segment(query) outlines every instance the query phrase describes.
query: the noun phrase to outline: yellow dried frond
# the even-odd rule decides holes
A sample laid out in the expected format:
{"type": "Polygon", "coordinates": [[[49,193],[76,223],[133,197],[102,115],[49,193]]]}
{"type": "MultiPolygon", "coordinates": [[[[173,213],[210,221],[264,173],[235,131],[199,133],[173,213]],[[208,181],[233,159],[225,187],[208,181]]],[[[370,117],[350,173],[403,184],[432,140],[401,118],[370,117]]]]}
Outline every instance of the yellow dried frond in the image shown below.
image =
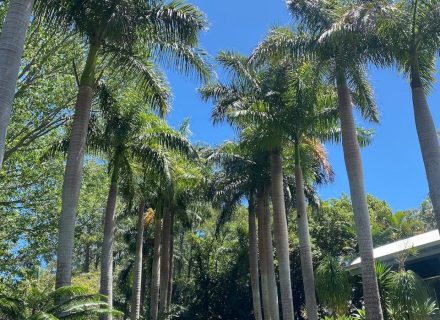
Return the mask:
{"type": "Polygon", "coordinates": [[[145,216],[144,221],[146,228],[149,225],[154,218],[155,216],[155,212],[152,208],[148,208],[148,209],[145,216]]]}

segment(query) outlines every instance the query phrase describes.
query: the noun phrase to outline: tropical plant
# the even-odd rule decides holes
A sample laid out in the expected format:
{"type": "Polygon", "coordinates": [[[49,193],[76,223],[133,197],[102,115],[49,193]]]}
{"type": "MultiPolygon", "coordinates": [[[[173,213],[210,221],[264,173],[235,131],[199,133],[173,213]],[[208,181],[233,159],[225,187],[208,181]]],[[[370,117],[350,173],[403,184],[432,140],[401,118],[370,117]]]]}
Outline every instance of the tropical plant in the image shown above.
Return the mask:
{"type": "Polygon", "coordinates": [[[333,257],[328,256],[322,260],[316,270],[316,285],[318,297],[322,305],[328,307],[331,315],[338,316],[342,316],[347,312],[348,302],[351,296],[351,286],[348,273],[341,265],[337,259],[333,257]]]}
{"type": "Polygon", "coordinates": [[[83,36],[88,48],[86,62],[78,82],[79,86],[73,122],[70,135],[62,197],[62,207],[59,225],[59,244],[57,254],[57,275],[56,288],[70,284],[75,219],[81,181],[82,166],[91,106],[94,90],[99,79],[110,66],[128,78],[135,79],[153,107],[164,113],[168,108],[169,91],[163,89],[165,85],[162,73],[157,70],[155,62],[163,61],[185,74],[195,73],[201,78],[207,78],[209,71],[203,58],[204,53],[197,48],[198,35],[205,25],[205,20],[202,13],[192,6],[179,1],[170,2],[129,0],[104,2],[100,1],[68,2],[61,0],[37,1],[36,12],[37,17],[66,30],[74,30],[83,36]]]}
{"type": "Polygon", "coordinates": [[[263,309],[266,314],[271,314],[274,319],[278,319],[277,294],[273,289],[269,294],[269,282],[274,283],[275,277],[273,265],[272,240],[270,228],[270,221],[264,222],[267,218],[267,212],[265,206],[265,194],[264,190],[268,180],[268,153],[256,152],[246,149],[246,143],[236,144],[227,141],[207,159],[221,165],[221,170],[213,177],[214,202],[220,206],[220,215],[218,219],[218,228],[228,221],[234,211],[240,204],[243,198],[247,197],[248,205],[249,255],[249,261],[254,313],[255,319],[262,319],[259,277],[261,271],[261,280],[263,309]],[[255,224],[256,215],[258,215],[258,242],[257,239],[257,228],[255,224]],[[259,273],[258,261],[259,259],[261,269],[259,273]]]}
{"type": "Polygon", "coordinates": [[[292,16],[298,19],[302,30],[309,33],[294,34],[289,28],[274,28],[255,50],[251,59],[256,62],[266,62],[268,58],[288,55],[296,57],[306,54],[310,54],[329,66],[328,76],[335,82],[338,99],[343,150],[349,182],[359,246],[360,254],[362,258],[362,272],[365,303],[368,319],[383,319],[374,268],[373,247],[366,195],[363,178],[363,172],[359,144],[356,137],[356,128],[353,115],[353,105],[358,107],[363,117],[370,121],[377,121],[377,110],[367,78],[365,63],[373,59],[380,63],[381,52],[377,52],[375,44],[379,41],[370,32],[360,32],[347,28],[340,32],[335,26],[341,13],[356,5],[339,1],[334,2],[324,1],[313,2],[305,1],[288,1],[287,4],[292,16]]]}
{"type": "MultiPolygon", "coordinates": [[[[229,52],[222,52],[217,59],[231,75],[229,85],[216,84],[205,87],[201,91],[203,97],[214,100],[215,106],[213,112],[213,121],[221,121],[225,119],[241,130],[244,141],[248,137],[252,137],[254,131],[259,139],[251,140],[250,145],[259,146],[261,151],[270,151],[271,185],[271,194],[274,216],[274,233],[275,245],[279,263],[281,302],[284,319],[293,319],[294,315],[290,276],[290,266],[288,250],[287,223],[285,210],[283,176],[282,164],[283,160],[281,151],[288,136],[285,132],[282,118],[266,118],[262,110],[267,109],[273,111],[281,107],[283,102],[281,95],[276,93],[286,89],[283,85],[285,81],[283,68],[270,68],[258,71],[253,69],[245,57],[229,52]],[[275,126],[272,120],[278,120],[275,126]]],[[[272,115],[269,110],[266,114],[272,115]]]]}
{"type": "Polygon", "coordinates": [[[136,171],[157,172],[164,184],[169,183],[170,170],[168,166],[167,150],[174,150],[188,155],[192,153],[192,149],[188,141],[178,133],[169,128],[165,123],[155,116],[144,113],[144,108],[139,105],[139,101],[124,100],[114,96],[103,87],[100,97],[100,109],[104,123],[102,127],[92,125],[89,134],[89,149],[104,152],[109,158],[109,172],[111,172],[111,181],[105,218],[104,235],[101,263],[101,294],[108,296],[110,306],[112,297],[113,261],[113,241],[115,225],[116,201],[120,180],[126,180],[129,188],[135,188],[136,171]],[[136,170],[138,164],[142,167],[136,170]]]}
{"type": "Polygon", "coordinates": [[[32,286],[33,301],[24,301],[20,298],[2,294],[0,297],[0,319],[14,319],[19,320],[24,319],[33,320],[54,319],[52,320],[63,319],[89,319],[98,315],[110,314],[121,315],[121,313],[111,309],[107,303],[101,301],[102,296],[97,294],[90,294],[87,288],[76,286],[63,287],[51,292],[40,292],[36,286],[32,286]],[[63,302],[54,304],[54,300],[63,302]]]}
{"type": "Polygon", "coordinates": [[[440,45],[440,26],[438,22],[440,15],[440,5],[435,1],[409,1],[403,0],[396,2],[386,2],[377,5],[383,7],[382,11],[365,6],[365,16],[370,15],[381,40],[381,44],[386,53],[399,70],[407,76],[411,89],[414,116],[416,128],[429,188],[429,192],[438,226],[440,229],[440,151],[437,132],[429,107],[426,96],[429,92],[435,80],[434,77],[437,53],[440,45]]]}

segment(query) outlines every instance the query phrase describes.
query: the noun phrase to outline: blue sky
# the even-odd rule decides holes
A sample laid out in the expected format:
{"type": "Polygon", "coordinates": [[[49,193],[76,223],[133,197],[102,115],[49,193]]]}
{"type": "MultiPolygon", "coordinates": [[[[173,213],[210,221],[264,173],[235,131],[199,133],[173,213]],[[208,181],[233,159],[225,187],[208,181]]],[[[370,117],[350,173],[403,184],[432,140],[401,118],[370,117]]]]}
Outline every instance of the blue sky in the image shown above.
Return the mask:
{"type": "MultiPolygon", "coordinates": [[[[379,70],[371,68],[370,77],[381,113],[381,121],[379,125],[372,126],[375,130],[375,137],[372,145],[362,150],[366,186],[367,192],[388,202],[394,210],[400,210],[418,207],[421,201],[426,197],[428,190],[413,118],[410,90],[405,78],[394,70],[379,70]]],[[[286,25],[292,22],[283,0],[189,0],[207,14],[210,29],[202,35],[202,45],[213,57],[222,49],[235,50],[247,55],[263,37],[270,27],[276,25],[286,25]]],[[[192,140],[217,145],[228,139],[234,139],[234,133],[227,125],[213,126],[210,119],[210,105],[202,102],[196,91],[198,84],[175,74],[170,74],[169,78],[174,94],[173,109],[167,120],[173,125],[178,125],[186,116],[191,119],[192,140]]],[[[343,193],[349,194],[348,182],[345,170],[341,145],[328,145],[327,150],[336,174],[335,183],[320,189],[320,194],[323,199],[338,197],[343,193]]],[[[437,127],[440,128],[440,100],[439,87],[436,85],[429,98],[432,113],[437,127]]]]}

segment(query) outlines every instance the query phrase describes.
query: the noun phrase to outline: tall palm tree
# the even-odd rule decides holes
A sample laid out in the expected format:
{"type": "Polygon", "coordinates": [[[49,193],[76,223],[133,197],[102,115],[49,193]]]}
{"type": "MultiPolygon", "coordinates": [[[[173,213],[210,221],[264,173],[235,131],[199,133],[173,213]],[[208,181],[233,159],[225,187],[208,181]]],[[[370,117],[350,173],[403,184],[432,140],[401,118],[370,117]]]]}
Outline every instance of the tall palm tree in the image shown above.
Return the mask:
{"type": "Polygon", "coordinates": [[[374,265],[372,236],[365,190],[361,158],[353,114],[353,105],[357,106],[365,119],[372,121],[377,121],[377,110],[366,75],[366,62],[370,60],[380,61],[381,51],[376,48],[378,40],[369,33],[357,32],[355,28],[339,32],[335,31],[335,24],[340,13],[345,12],[350,4],[340,1],[333,2],[322,0],[316,2],[304,1],[289,1],[286,2],[293,16],[298,18],[303,30],[308,30],[310,34],[294,34],[289,28],[276,28],[270,32],[266,38],[255,50],[252,57],[254,61],[267,61],[267,57],[274,57],[285,54],[296,57],[309,53],[330,66],[329,76],[336,83],[339,109],[339,114],[345,163],[348,176],[360,254],[362,261],[362,280],[365,306],[368,319],[383,319],[374,265]]]}
{"type": "Polygon", "coordinates": [[[113,258],[113,246],[115,229],[116,205],[119,185],[123,179],[126,184],[133,185],[137,169],[135,165],[139,164],[144,172],[157,172],[165,182],[169,181],[169,170],[166,150],[172,150],[186,154],[192,154],[192,149],[187,139],[183,137],[177,132],[168,127],[166,123],[154,115],[145,113],[142,102],[129,100],[133,98],[115,97],[103,84],[100,89],[100,106],[101,116],[90,124],[88,148],[106,154],[109,158],[109,170],[111,174],[111,181],[104,221],[104,233],[101,257],[101,282],[100,293],[107,296],[108,302],[112,306],[113,258]]]}
{"type": "MultiPolygon", "coordinates": [[[[161,240],[161,236],[162,222],[156,214],[155,219],[154,236],[153,263],[152,267],[151,284],[150,297],[151,295],[150,308],[150,316],[151,320],[157,320],[158,314],[159,297],[160,275],[160,262],[161,240]]],[[[158,207],[156,213],[159,209],[158,207]]]]}
{"type": "Polygon", "coordinates": [[[268,306],[266,309],[268,314],[265,315],[265,319],[269,319],[276,320],[280,318],[279,314],[278,291],[275,272],[273,245],[271,213],[269,205],[270,199],[269,197],[270,183],[268,181],[259,195],[257,204],[257,208],[259,228],[258,230],[261,231],[260,235],[262,239],[261,243],[262,251],[262,258],[260,262],[261,268],[266,270],[266,283],[268,294],[268,306]]]}
{"type": "Polygon", "coordinates": [[[214,121],[220,121],[226,119],[241,130],[241,134],[246,137],[252,131],[257,132],[262,139],[255,146],[259,146],[271,152],[270,160],[271,174],[271,189],[274,217],[274,238],[279,264],[280,286],[283,319],[293,319],[294,315],[291,285],[288,236],[284,196],[282,161],[282,149],[288,138],[284,130],[284,119],[272,117],[272,113],[264,113],[265,108],[275,110],[282,107],[283,100],[280,93],[288,88],[283,67],[275,68],[267,68],[259,71],[253,70],[245,57],[229,52],[223,52],[218,57],[219,62],[231,73],[231,82],[227,85],[218,84],[205,87],[202,91],[203,97],[215,99],[216,105],[213,113],[214,121]]]}
{"type": "Polygon", "coordinates": [[[250,272],[252,293],[252,297],[254,313],[255,320],[262,320],[261,298],[260,294],[259,277],[258,264],[257,229],[256,225],[255,202],[254,197],[251,193],[248,206],[248,215],[249,249],[249,258],[250,272]]]}
{"type": "Polygon", "coordinates": [[[169,96],[162,73],[157,70],[154,61],[161,61],[186,74],[194,73],[200,78],[208,78],[209,70],[203,58],[204,52],[197,48],[199,34],[206,24],[203,14],[197,8],[179,1],[172,1],[166,4],[162,1],[114,0],[104,2],[97,0],[76,2],[60,0],[47,0],[36,2],[36,16],[60,27],[76,31],[83,36],[88,50],[80,79],[72,126],[63,185],[61,214],[59,222],[59,231],[57,259],[56,288],[70,284],[75,220],[82,174],[82,167],[92,100],[97,81],[108,66],[122,74],[128,79],[135,79],[139,84],[141,90],[148,93],[147,96],[152,105],[163,114],[168,108],[169,96]],[[144,48],[144,52],[139,52],[136,48],[144,48]]]}
{"type": "MultiPolygon", "coordinates": [[[[161,269],[160,297],[159,308],[162,315],[168,311],[172,303],[173,276],[174,270],[174,241],[175,225],[176,221],[187,224],[190,217],[194,212],[194,206],[205,201],[203,189],[204,191],[205,178],[202,172],[203,166],[198,158],[198,152],[191,154],[170,154],[171,172],[171,186],[164,192],[165,210],[169,211],[164,213],[162,240],[162,247],[167,246],[167,249],[161,252],[161,266],[166,264],[166,268],[161,269]],[[165,229],[165,225],[170,226],[165,229]]],[[[181,135],[186,137],[186,121],[178,131],[181,135]]]]}
{"type": "Polygon", "coordinates": [[[268,179],[268,154],[248,149],[247,150],[244,143],[235,144],[227,142],[212,154],[208,159],[215,162],[221,166],[222,170],[213,178],[214,202],[219,204],[221,210],[218,222],[217,229],[228,220],[235,207],[239,205],[243,198],[247,198],[248,204],[249,248],[249,260],[253,306],[255,319],[261,319],[264,312],[264,319],[278,319],[278,297],[276,286],[272,252],[272,237],[270,231],[270,223],[266,223],[265,200],[263,191],[265,183],[268,179]],[[263,308],[262,314],[259,279],[258,260],[260,264],[261,281],[263,308]],[[256,212],[258,216],[258,242],[255,221],[256,212]],[[274,280],[271,292],[269,292],[269,279],[274,280]],[[273,271],[273,278],[268,274],[273,271]]]}
{"type": "Polygon", "coordinates": [[[4,22],[2,28],[0,36],[0,170],[2,166],[5,150],[5,146],[6,134],[12,109],[12,104],[14,99],[18,74],[26,36],[27,30],[29,26],[34,0],[11,0],[9,3],[9,8],[4,22]]]}
{"type": "Polygon", "coordinates": [[[303,62],[296,66],[292,66],[289,75],[291,87],[286,96],[289,108],[285,111],[291,125],[292,142],[294,146],[294,163],[297,223],[302,273],[308,319],[318,320],[318,309],[316,297],[310,235],[308,225],[305,193],[304,168],[312,172],[312,183],[330,181],[333,174],[319,139],[323,138],[338,139],[338,118],[336,98],[331,87],[324,84],[320,76],[321,70],[313,62],[303,62]]]}
{"type": "Polygon", "coordinates": [[[130,320],[138,320],[140,316],[141,302],[142,262],[143,256],[143,238],[147,215],[146,214],[145,201],[142,199],[139,204],[137,224],[136,241],[135,258],[133,274],[132,301],[131,300],[130,320]]]}
{"type": "Polygon", "coordinates": [[[384,7],[378,12],[366,6],[364,15],[370,17],[375,23],[375,29],[379,35],[383,48],[401,72],[407,76],[411,90],[414,116],[417,133],[429,187],[429,192],[438,226],[440,230],[440,151],[437,131],[429,107],[426,96],[435,80],[433,75],[436,71],[436,56],[440,47],[440,26],[438,22],[440,17],[440,5],[434,1],[403,1],[380,3],[384,7]]]}
{"type": "Polygon", "coordinates": [[[167,311],[168,307],[167,299],[168,299],[168,288],[170,269],[170,258],[171,238],[172,218],[174,207],[174,203],[170,203],[164,207],[163,216],[163,223],[161,239],[162,239],[161,252],[160,277],[159,300],[159,314],[163,314],[167,311]]]}

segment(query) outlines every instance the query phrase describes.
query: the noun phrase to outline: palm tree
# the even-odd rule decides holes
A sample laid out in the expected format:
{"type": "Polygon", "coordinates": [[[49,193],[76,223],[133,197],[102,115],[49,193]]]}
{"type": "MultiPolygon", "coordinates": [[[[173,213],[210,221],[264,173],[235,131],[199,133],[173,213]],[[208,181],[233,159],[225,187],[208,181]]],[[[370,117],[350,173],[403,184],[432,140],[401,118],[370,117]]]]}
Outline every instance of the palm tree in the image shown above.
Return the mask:
{"type": "Polygon", "coordinates": [[[271,174],[271,191],[274,215],[274,234],[276,250],[279,262],[280,288],[283,319],[293,319],[294,315],[290,275],[290,268],[287,224],[284,197],[282,162],[282,149],[287,137],[283,128],[283,119],[274,117],[269,113],[264,112],[265,109],[275,110],[283,106],[280,92],[287,90],[285,73],[283,67],[273,68],[267,68],[257,72],[249,65],[246,58],[230,52],[224,52],[219,55],[218,60],[232,75],[231,83],[226,86],[221,84],[208,86],[202,89],[202,95],[206,98],[212,98],[217,102],[213,113],[214,121],[220,121],[226,119],[234,125],[241,129],[241,134],[245,136],[252,131],[258,132],[261,141],[253,146],[259,146],[271,152],[270,160],[271,174]]]}
{"type": "Polygon", "coordinates": [[[166,312],[168,308],[168,287],[170,271],[170,257],[171,239],[172,217],[174,208],[174,204],[169,204],[164,207],[163,216],[163,223],[161,239],[162,239],[161,252],[160,277],[159,300],[159,314],[162,314],[166,312]]]}
{"type": "Polygon", "coordinates": [[[440,46],[440,26],[438,22],[440,17],[439,4],[433,1],[400,1],[396,2],[385,3],[384,9],[380,11],[380,15],[376,14],[376,29],[381,39],[381,43],[385,50],[389,54],[400,71],[407,76],[411,88],[414,117],[421,151],[428,183],[430,196],[439,230],[440,230],[440,151],[437,132],[429,107],[426,96],[435,80],[433,75],[436,71],[436,55],[440,46]]]}
{"type": "Polygon", "coordinates": [[[29,302],[13,296],[0,295],[0,318],[20,320],[32,320],[51,319],[55,320],[62,319],[83,319],[86,317],[108,314],[121,315],[121,313],[110,308],[107,303],[100,301],[100,295],[90,293],[87,288],[79,286],[66,286],[51,292],[42,292],[37,288],[33,288],[34,294],[38,294],[38,300],[33,302],[30,306],[29,302]],[[62,302],[54,304],[54,300],[62,302]]]}
{"type": "Polygon", "coordinates": [[[130,318],[132,320],[138,320],[140,315],[141,303],[141,293],[142,271],[143,247],[143,238],[146,221],[147,218],[151,218],[147,214],[151,214],[151,212],[146,214],[145,205],[145,202],[142,198],[139,203],[137,224],[136,239],[135,260],[134,265],[133,276],[132,299],[131,303],[130,318]]]}
{"type": "Polygon", "coordinates": [[[147,97],[152,106],[164,113],[168,108],[169,93],[166,87],[163,76],[155,67],[155,61],[161,61],[186,74],[194,73],[203,79],[208,78],[209,70],[203,58],[204,52],[197,48],[199,32],[204,28],[206,23],[203,15],[198,9],[177,0],[167,3],[159,1],[125,0],[67,2],[63,0],[49,0],[36,2],[36,16],[60,27],[75,31],[84,36],[88,51],[83,70],[79,80],[79,86],[72,126],[63,185],[61,214],[59,222],[59,236],[57,256],[56,288],[70,284],[75,220],[82,174],[82,165],[85,148],[87,131],[93,94],[98,80],[108,65],[129,79],[135,79],[142,91],[147,93],[147,97]],[[144,52],[137,52],[138,47],[146,48],[144,52]]]}
{"type": "Polygon", "coordinates": [[[292,90],[288,94],[286,98],[290,103],[291,108],[286,116],[290,116],[292,139],[294,147],[294,158],[296,205],[298,233],[302,273],[308,319],[318,319],[318,308],[316,298],[311,243],[308,223],[305,193],[305,184],[303,172],[305,168],[309,169],[312,184],[331,180],[333,173],[326,157],[325,152],[319,140],[323,138],[338,139],[337,106],[335,96],[330,87],[323,84],[319,68],[311,62],[306,62],[292,69],[290,74],[292,90]]]}
{"type": "Polygon", "coordinates": [[[278,319],[278,297],[276,286],[272,252],[272,238],[270,230],[270,223],[265,223],[267,218],[264,201],[266,193],[262,192],[265,182],[268,178],[268,153],[254,152],[246,148],[245,143],[237,144],[227,142],[212,154],[208,159],[220,165],[222,169],[213,179],[214,201],[221,209],[217,225],[217,229],[227,221],[236,207],[240,204],[243,198],[247,198],[248,204],[249,250],[249,259],[253,306],[255,319],[262,319],[262,313],[259,280],[258,259],[260,262],[260,267],[262,288],[264,319],[278,319]],[[258,242],[257,239],[257,229],[255,224],[256,212],[258,213],[258,242]],[[274,281],[271,292],[269,292],[269,278],[274,281]],[[272,272],[273,278],[268,274],[272,272]]]}
{"type": "MultiPolygon", "coordinates": [[[[194,152],[193,154],[180,152],[180,154],[170,152],[171,182],[162,192],[162,198],[164,211],[163,216],[162,238],[160,264],[161,265],[160,276],[159,314],[162,316],[169,311],[172,301],[172,289],[174,262],[174,233],[176,220],[188,220],[188,213],[190,205],[200,200],[200,190],[203,190],[203,186],[204,176],[202,176],[200,162],[198,161],[198,153],[194,152]]],[[[179,131],[182,136],[186,136],[185,131],[186,123],[185,121],[179,131]]]]}
{"type": "Polygon", "coordinates": [[[259,228],[259,235],[261,238],[260,245],[262,253],[262,258],[260,262],[261,270],[265,269],[266,279],[266,283],[268,298],[267,302],[268,306],[265,310],[268,310],[268,315],[265,314],[265,319],[269,318],[273,320],[279,320],[279,314],[278,291],[275,272],[273,249],[273,245],[271,213],[269,206],[270,198],[269,199],[270,182],[267,182],[260,194],[258,194],[257,203],[257,208],[259,228]]]}
{"type": "Polygon", "coordinates": [[[161,220],[156,214],[155,218],[154,239],[153,260],[151,280],[151,287],[150,294],[151,298],[150,307],[150,316],[151,320],[157,320],[158,313],[159,297],[160,275],[160,262],[161,240],[161,233],[162,225],[161,220]]]}
{"type": "Polygon", "coordinates": [[[256,224],[255,203],[254,197],[251,193],[249,200],[248,209],[249,247],[249,258],[250,272],[252,293],[252,297],[254,313],[255,320],[262,320],[262,315],[259,279],[258,263],[257,230],[256,224]]]}
{"type": "Polygon", "coordinates": [[[100,89],[100,109],[103,124],[99,123],[101,119],[92,122],[89,131],[89,149],[106,154],[109,158],[109,172],[111,172],[111,180],[105,216],[104,233],[101,257],[101,284],[100,293],[108,297],[108,303],[112,306],[113,258],[113,246],[114,238],[118,187],[122,180],[129,185],[134,183],[138,163],[144,172],[157,172],[165,182],[169,181],[169,170],[166,150],[173,150],[191,155],[192,149],[187,139],[167,126],[166,123],[153,114],[146,114],[141,101],[129,100],[133,98],[115,97],[103,84],[100,89]]]}
{"type": "Polygon", "coordinates": [[[12,110],[12,105],[15,95],[17,79],[27,31],[30,21],[34,0],[10,0],[9,7],[0,35],[0,170],[2,166],[5,150],[5,146],[6,134],[12,110]]]}
{"type": "Polygon", "coordinates": [[[331,2],[320,0],[313,2],[301,1],[288,1],[288,6],[293,16],[299,19],[303,30],[308,30],[311,34],[301,34],[295,35],[289,28],[276,28],[270,32],[266,38],[254,51],[251,59],[257,62],[267,61],[268,57],[275,57],[281,55],[288,55],[296,57],[302,54],[310,53],[323,62],[328,64],[330,68],[329,76],[336,83],[339,109],[339,114],[345,163],[348,176],[360,254],[362,261],[362,280],[365,306],[368,319],[383,319],[374,267],[373,246],[366,196],[360,152],[352,109],[355,104],[365,119],[372,121],[377,121],[377,111],[369,84],[366,77],[365,63],[369,60],[379,61],[381,52],[377,53],[373,45],[377,43],[376,39],[368,34],[355,31],[345,30],[341,31],[334,25],[340,12],[346,11],[348,5],[342,2],[331,2]]]}

